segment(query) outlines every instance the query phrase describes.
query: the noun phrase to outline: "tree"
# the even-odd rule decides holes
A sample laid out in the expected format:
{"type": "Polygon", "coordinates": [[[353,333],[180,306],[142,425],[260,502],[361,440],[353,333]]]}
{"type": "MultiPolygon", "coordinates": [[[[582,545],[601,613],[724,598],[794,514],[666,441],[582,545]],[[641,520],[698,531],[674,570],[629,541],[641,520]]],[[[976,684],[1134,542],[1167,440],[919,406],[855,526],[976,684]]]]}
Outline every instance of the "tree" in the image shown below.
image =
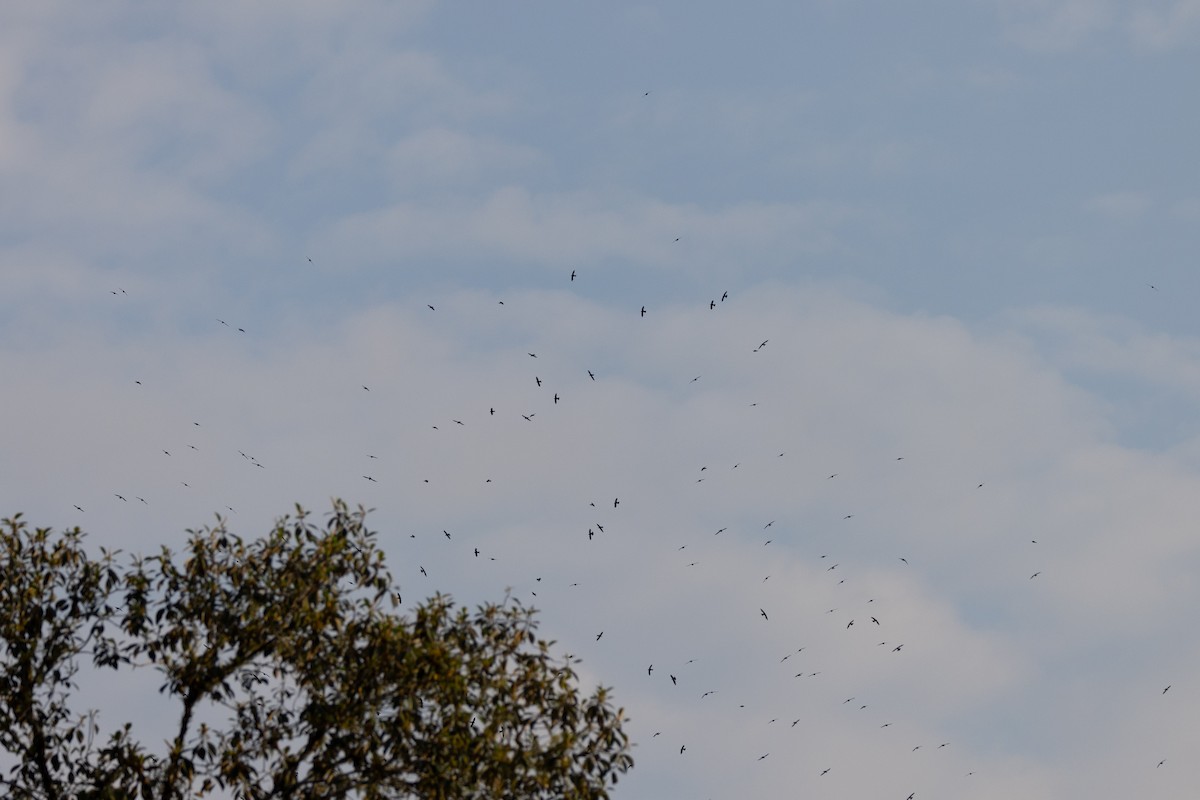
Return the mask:
{"type": "Polygon", "coordinates": [[[602,798],[632,764],[622,709],[613,709],[604,686],[585,697],[578,690],[570,656],[554,658],[550,642],[536,638],[535,611],[510,598],[469,611],[439,593],[403,617],[392,611],[400,602],[362,510],[337,501],[323,529],[302,508],[278,521],[268,537],[248,543],[228,531],[220,516],[215,527],[190,531],[183,563],[167,548],[118,568],[116,550],[91,560],[82,549],[83,532],[31,529],[19,515],[0,524],[0,747],[18,762],[0,781],[4,797],[36,800],[190,799],[217,795],[250,798],[602,798]],[[101,741],[96,711],[74,715],[67,702],[84,655],[96,669],[153,668],[163,676],[159,691],[180,704],[176,734],[157,755],[137,741],[128,722],[101,741]]]}

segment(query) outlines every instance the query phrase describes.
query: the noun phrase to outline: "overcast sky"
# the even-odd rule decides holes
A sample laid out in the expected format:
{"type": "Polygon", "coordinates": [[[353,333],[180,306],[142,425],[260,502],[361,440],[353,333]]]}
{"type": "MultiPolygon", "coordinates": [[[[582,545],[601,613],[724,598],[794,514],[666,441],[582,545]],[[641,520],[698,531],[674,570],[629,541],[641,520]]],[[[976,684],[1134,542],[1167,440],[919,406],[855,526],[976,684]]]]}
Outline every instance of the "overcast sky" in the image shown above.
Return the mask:
{"type": "MultiPolygon", "coordinates": [[[[339,3],[266,0],[159,6],[113,1],[7,5],[0,24],[0,516],[22,511],[33,525],[85,528],[89,543],[148,553],[225,514],[233,531],[254,539],[297,503],[324,514],[332,496],[368,506],[407,606],[440,589],[469,604],[515,595],[541,609],[542,633],[576,656],[584,685],[609,684],[629,716],[636,763],[615,798],[1115,798],[1189,796],[1199,784],[1196,608],[1200,603],[1200,321],[1200,193],[1197,0],[973,0],[969,2],[339,3]]],[[[143,683],[88,686],[81,705],[123,697],[114,713],[148,727],[161,711],[143,683]]]]}

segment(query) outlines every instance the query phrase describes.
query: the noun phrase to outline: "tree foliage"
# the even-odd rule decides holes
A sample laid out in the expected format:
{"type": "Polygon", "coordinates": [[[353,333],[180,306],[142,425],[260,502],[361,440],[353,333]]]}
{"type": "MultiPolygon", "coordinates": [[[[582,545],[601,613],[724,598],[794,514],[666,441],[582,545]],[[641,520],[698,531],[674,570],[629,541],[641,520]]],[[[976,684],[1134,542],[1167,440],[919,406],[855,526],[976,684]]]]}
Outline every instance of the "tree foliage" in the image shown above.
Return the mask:
{"type": "Polygon", "coordinates": [[[0,780],[3,796],[33,800],[227,797],[262,798],[602,798],[632,764],[621,709],[613,709],[605,687],[583,696],[569,658],[551,656],[551,642],[537,638],[535,612],[510,598],[469,611],[439,593],[403,617],[395,611],[400,602],[361,507],[356,512],[337,501],[324,527],[298,507],[264,538],[250,543],[229,532],[224,521],[190,534],[181,558],[167,549],[118,567],[116,550],[92,561],[82,549],[83,532],[31,529],[19,515],[0,524],[0,748],[17,762],[0,780]],[[156,753],[138,741],[129,722],[102,737],[97,712],[73,713],[68,700],[84,656],[98,669],[154,669],[179,716],[172,738],[156,753]]]}

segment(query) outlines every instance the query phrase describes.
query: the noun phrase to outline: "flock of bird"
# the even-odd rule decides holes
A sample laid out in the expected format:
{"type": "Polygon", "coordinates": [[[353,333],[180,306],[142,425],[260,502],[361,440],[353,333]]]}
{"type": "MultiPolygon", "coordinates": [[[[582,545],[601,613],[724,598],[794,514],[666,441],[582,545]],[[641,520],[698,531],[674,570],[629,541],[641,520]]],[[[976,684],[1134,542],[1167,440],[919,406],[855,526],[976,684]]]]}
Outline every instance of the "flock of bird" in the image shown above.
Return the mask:
{"type": "MultiPolygon", "coordinates": [[[[837,627],[847,636],[861,636],[861,631],[878,631],[881,638],[871,646],[884,658],[905,659],[913,648],[906,649],[906,642],[894,639],[889,629],[886,601],[877,601],[877,597],[869,597],[852,606],[837,606],[823,610],[824,617],[829,620],[828,625],[837,627]]],[[[587,522],[581,523],[578,535],[583,543],[595,543],[598,537],[603,538],[612,534],[611,526],[624,524],[618,516],[621,510],[622,498],[614,495],[611,500],[593,500],[588,503],[587,513],[591,515],[587,522]],[[603,521],[597,502],[608,509],[609,518],[603,521]]],[[[670,750],[676,757],[687,758],[697,750],[695,746],[689,751],[689,731],[685,729],[648,730],[647,741],[639,743],[640,750],[635,752],[641,765],[654,756],[660,737],[674,740],[670,750]]],[[[525,379],[537,389],[545,392],[546,409],[565,407],[568,403],[563,393],[566,389],[550,387],[549,372],[537,369],[536,365],[545,363],[547,359],[539,359],[539,353],[526,351],[530,366],[525,379]]],[[[870,703],[859,700],[857,694],[852,694],[839,702],[863,713],[861,725],[864,733],[869,727],[879,731],[898,728],[892,719],[871,717],[875,707],[870,703]]],[[[518,416],[527,423],[534,423],[538,412],[527,408],[498,412],[497,403],[480,400],[479,415],[482,420],[496,419],[498,414],[518,416]]],[[[921,751],[953,751],[952,741],[929,743],[897,740],[894,748],[905,751],[912,757],[921,751]]],[[[831,553],[821,553],[816,561],[822,561],[822,571],[839,587],[845,584],[847,570],[837,571],[843,563],[834,559],[831,553]]],[[[666,674],[673,690],[682,690],[690,686],[685,673],[697,659],[680,660],[678,668],[672,666],[666,674]]],[[[802,667],[780,667],[780,676],[787,675],[792,679],[819,679],[825,674],[822,669],[814,669],[811,658],[810,663],[802,667]]],[[[762,715],[762,726],[773,726],[782,719],[791,721],[787,729],[801,727],[805,717],[779,716],[776,709],[760,708],[756,711],[762,715]]],[[[739,688],[746,690],[746,686],[739,687],[734,683],[714,688],[706,687],[695,694],[697,700],[710,703],[723,701],[707,699],[721,693],[723,697],[735,694],[739,688]]],[[[809,769],[813,778],[833,782],[838,771],[833,764],[811,764],[797,769],[809,769]]],[[[814,655],[812,647],[790,647],[779,661],[780,666],[790,661],[794,664],[814,655]]],[[[774,611],[766,604],[758,607],[753,618],[746,619],[747,626],[756,618],[758,624],[767,626],[779,624],[774,611]]],[[[373,469],[362,471],[361,480],[384,491],[388,488],[379,471],[373,469]]],[[[468,542],[466,551],[475,559],[485,556],[487,561],[497,561],[497,556],[480,549],[480,540],[468,542]]],[[[111,494],[119,503],[129,503],[131,498],[139,504],[150,505],[144,497],[122,489],[111,494]]],[[[730,292],[723,291],[706,303],[707,312],[714,313],[724,304],[730,301],[730,292]]],[[[540,576],[529,589],[531,596],[539,601],[548,596],[540,576]],[[543,589],[542,599],[538,595],[537,588],[543,589]]],[[[238,455],[247,464],[258,470],[267,469],[263,462],[242,450],[237,450],[238,455]]],[[[776,747],[747,757],[747,761],[761,762],[780,752],[776,747]]],[[[654,312],[645,305],[631,307],[631,317],[641,320],[654,312]]],[[[701,465],[695,478],[695,483],[705,482],[714,476],[708,465],[701,465]]],[[[591,368],[581,367],[581,375],[586,374],[588,384],[605,380],[591,368]]],[[[239,336],[246,335],[246,330],[218,318],[215,322],[239,336]]],[[[772,340],[765,338],[752,347],[747,342],[747,350],[752,354],[761,353],[772,340]]],[[[411,568],[425,581],[431,576],[424,563],[416,563],[411,568]]],[[[606,628],[594,633],[592,646],[603,647],[606,628]]],[[[907,556],[896,554],[894,563],[903,565],[903,569],[913,569],[907,556]]],[[[456,542],[448,528],[442,528],[440,538],[454,546],[456,542]]],[[[655,680],[655,663],[647,663],[645,674],[647,680],[655,680]]],[[[733,535],[728,524],[712,532],[711,536],[733,535]]],[[[450,417],[449,424],[467,429],[468,420],[450,417]]],[[[374,453],[365,453],[362,457],[372,464],[380,464],[380,456],[374,453]]],[[[698,540],[677,546],[676,552],[683,551],[691,544],[695,550],[703,546],[698,540]]],[[[837,481],[841,473],[821,471],[825,481],[837,481]]],[[[762,525],[762,531],[778,530],[775,518],[762,525]]],[[[906,786],[907,800],[914,800],[921,795],[920,790],[910,790],[906,786]]],[[[175,458],[170,448],[162,447],[161,452],[162,458],[175,458]]],[[[984,482],[966,484],[977,492],[986,488],[984,482]]],[[[965,764],[961,777],[969,778],[976,773],[965,764]]],[[[569,276],[569,282],[574,285],[581,276],[573,269],[569,276]]],[[[368,377],[367,382],[361,384],[361,390],[370,394],[372,380],[368,377]]],[[[430,594],[434,589],[428,584],[422,583],[420,594],[430,594]]],[[[730,709],[746,710],[747,704],[730,702],[730,709]]],[[[1043,570],[1038,569],[1028,576],[1029,581],[1043,576],[1043,570]]],[[[771,460],[783,459],[787,453],[772,451],[771,460]]],[[[905,461],[905,456],[889,456],[889,460],[898,464],[905,461]]],[[[855,518],[855,513],[846,513],[840,518],[848,523],[855,518]]],[[[431,420],[429,427],[435,430],[441,430],[441,422],[431,420]]],[[[730,471],[739,469],[743,466],[740,461],[727,466],[730,471]]],[[[794,637],[794,630],[780,633],[781,639],[794,637]]],[[[438,309],[432,304],[426,304],[429,313],[437,313],[438,309]]],[[[193,421],[190,427],[194,431],[202,427],[200,422],[193,421]]],[[[776,539],[768,538],[761,543],[764,547],[772,544],[776,539]]],[[[140,376],[132,382],[142,387],[144,376],[140,376]]],[[[698,561],[688,561],[682,566],[697,567],[698,561]]],[[[223,509],[236,514],[232,505],[224,505],[223,509]]],[[[85,508],[75,503],[74,509],[82,514],[85,508]]],[[[190,488],[190,481],[180,480],[182,487],[190,488]]],[[[187,443],[186,447],[194,451],[198,450],[195,444],[187,443]]],[[[787,748],[788,744],[780,739],[778,747],[787,748]]],[[[576,588],[580,583],[576,581],[565,585],[576,588]]],[[[785,751],[784,758],[793,759],[794,755],[785,751]]],[[[697,383],[701,376],[695,376],[689,383],[697,383]]],[[[1161,758],[1157,766],[1161,767],[1167,762],[1161,758]]],[[[649,495],[652,489],[645,486],[645,494],[649,495]]],[[[415,539],[418,535],[412,532],[408,538],[415,539]]],[[[127,296],[125,290],[118,290],[120,295],[127,296]]],[[[748,618],[753,611],[748,608],[746,612],[748,618]]],[[[618,696],[623,687],[617,684],[618,696]]],[[[762,579],[764,583],[772,576],[768,575],[762,579]]],[[[1165,694],[1171,687],[1167,686],[1161,693],[1165,694]]],[[[637,498],[644,503],[649,497],[637,498]]],[[[429,483],[429,478],[423,478],[422,483],[429,483]]],[[[904,797],[905,793],[898,793],[897,798],[904,797]]],[[[401,593],[397,591],[397,598],[402,600],[401,593]]],[[[1031,540],[1031,544],[1037,545],[1037,540],[1031,540]]],[[[780,535],[774,532],[766,536],[780,535]]],[[[568,653],[568,659],[576,659],[568,653]]],[[[490,476],[485,482],[492,483],[490,476]]],[[[660,666],[659,675],[664,674],[660,666]]],[[[409,567],[401,566],[402,571],[409,567]]]]}

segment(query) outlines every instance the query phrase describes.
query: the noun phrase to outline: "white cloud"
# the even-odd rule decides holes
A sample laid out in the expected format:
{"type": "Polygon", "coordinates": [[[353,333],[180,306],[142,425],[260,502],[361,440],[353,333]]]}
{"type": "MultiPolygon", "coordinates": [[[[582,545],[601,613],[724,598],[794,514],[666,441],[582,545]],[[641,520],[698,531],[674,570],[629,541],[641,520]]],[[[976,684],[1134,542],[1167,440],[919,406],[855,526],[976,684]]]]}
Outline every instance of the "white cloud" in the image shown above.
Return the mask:
{"type": "Polygon", "coordinates": [[[1034,51],[1059,52],[1075,49],[1112,26],[1115,14],[1113,4],[1107,0],[999,0],[998,4],[1001,16],[1012,39],[1021,45],[1034,51]]]}
{"type": "Polygon", "coordinates": [[[1087,199],[1085,206],[1088,210],[1114,220],[1126,222],[1132,221],[1142,217],[1151,206],[1151,199],[1145,192],[1129,191],[1119,191],[1099,194],[1087,199]]]}
{"type": "Polygon", "coordinates": [[[1165,9],[1139,8],[1133,10],[1130,27],[1135,44],[1154,50],[1167,50],[1195,41],[1197,30],[1200,25],[1200,3],[1195,0],[1175,0],[1165,9]]]}

